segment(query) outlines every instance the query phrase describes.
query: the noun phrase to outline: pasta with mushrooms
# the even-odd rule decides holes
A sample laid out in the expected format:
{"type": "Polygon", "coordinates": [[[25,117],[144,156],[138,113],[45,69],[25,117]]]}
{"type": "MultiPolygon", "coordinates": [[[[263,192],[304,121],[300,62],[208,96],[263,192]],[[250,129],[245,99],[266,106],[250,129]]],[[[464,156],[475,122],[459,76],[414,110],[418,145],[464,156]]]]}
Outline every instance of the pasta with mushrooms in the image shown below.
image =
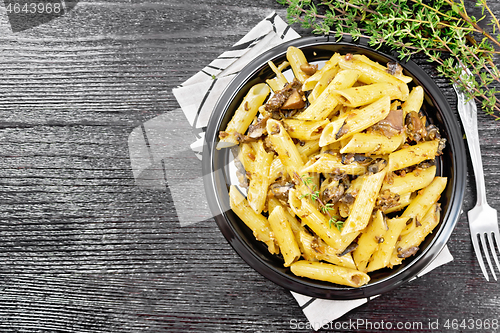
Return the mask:
{"type": "Polygon", "coordinates": [[[400,264],[404,259],[418,252],[421,242],[439,223],[439,199],[447,184],[447,179],[436,174],[435,158],[441,154],[446,144],[439,131],[420,111],[423,100],[423,89],[415,84],[410,88],[411,78],[404,75],[398,63],[380,64],[363,55],[334,53],[323,67],[310,63],[300,48],[290,47],[287,52],[287,60],[280,64],[268,63],[276,76],[251,88],[225,129],[219,133],[218,149],[239,145],[238,158],[245,170],[240,187],[232,185],[229,192],[231,209],[252,231],[256,239],[265,243],[270,253],[282,256],[284,264],[294,275],[358,288],[370,281],[370,272],[400,264]],[[287,79],[285,72],[290,65],[294,78],[287,79]]]}

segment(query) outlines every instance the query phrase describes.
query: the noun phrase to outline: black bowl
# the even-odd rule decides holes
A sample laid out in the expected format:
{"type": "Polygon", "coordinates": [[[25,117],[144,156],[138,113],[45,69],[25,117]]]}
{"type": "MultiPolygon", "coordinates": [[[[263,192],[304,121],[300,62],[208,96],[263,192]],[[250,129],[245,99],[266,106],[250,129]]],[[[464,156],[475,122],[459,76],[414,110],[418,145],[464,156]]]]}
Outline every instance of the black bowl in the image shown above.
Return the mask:
{"type": "Polygon", "coordinates": [[[384,53],[368,46],[366,40],[361,39],[356,42],[338,41],[327,35],[297,39],[274,48],[255,59],[238,74],[220,97],[208,125],[205,138],[206,142],[203,154],[203,169],[205,190],[210,208],[221,231],[238,254],[254,269],[270,280],[290,290],[309,296],[327,299],[355,299],[372,296],[386,292],[405,283],[422,271],[442,250],[454,229],[460,214],[465,187],[466,175],[466,155],[461,130],[450,107],[442,93],[430,77],[417,65],[411,61],[401,63],[404,70],[404,74],[413,78],[412,84],[417,84],[423,87],[425,93],[423,109],[429,121],[439,127],[442,137],[447,138],[447,145],[442,155],[437,158],[437,175],[448,177],[449,182],[440,200],[442,211],[440,223],[421,245],[415,256],[405,259],[402,264],[393,269],[383,269],[370,274],[371,280],[368,284],[359,288],[346,287],[295,276],[284,266],[281,256],[271,255],[264,244],[256,240],[251,231],[230,209],[228,191],[231,182],[229,162],[233,159],[229,149],[215,150],[219,130],[224,129],[251,86],[275,75],[266,63],[270,60],[279,63],[286,59],[286,51],[289,46],[296,46],[302,50],[310,62],[328,60],[334,52],[363,54],[373,60],[383,63],[397,60],[396,56],[390,52],[384,53]]]}

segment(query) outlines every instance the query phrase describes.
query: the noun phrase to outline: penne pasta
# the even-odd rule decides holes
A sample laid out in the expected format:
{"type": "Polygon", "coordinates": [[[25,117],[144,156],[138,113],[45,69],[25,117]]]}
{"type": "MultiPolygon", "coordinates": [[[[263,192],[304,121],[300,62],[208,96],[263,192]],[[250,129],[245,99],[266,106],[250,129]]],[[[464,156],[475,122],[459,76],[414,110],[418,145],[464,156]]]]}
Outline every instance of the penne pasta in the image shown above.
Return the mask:
{"type": "Polygon", "coordinates": [[[316,65],[311,65],[302,50],[292,47],[287,49],[287,59],[278,66],[270,61],[268,65],[274,74],[264,83],[256,83],[244,97],[224,131],[220,131],[218,149],[238,144],[237,179],[247,190],[246,197],[232,184],[229,190],[230,208],[252,232],[256,240],[264,243],[271,254],[297,276],[355,287],[363,286],[370,281],[371,272],[401,264],[404,259],[416,253],[424,240],[440,222],[439,199],[447,185],[447,178],[439,176],[433,161],[445,148],[445,141],[440,139],[438,127],[429,126],[425,115],[419,113],[423,102],[424,90],[415,85],[410,92],[407,84],[412,79],[402,74],[401,67],[394,63],[380,64],[362,55],[345,56],[335,52],[319,71],[316,65]],[[282,71],[291,66],[295,79],[282,71]]]}
{"type": "Polygon", "coordinates": [[[418,194],[412,201],[405,210],[401,216],[410,218],[413,220],[406,227],[403,233],[404,234],[408,233],[416,227],[417,221],[419,223],[430,208],[433,205],[439,200],[441,194],[444,190],[446,186],[447,182],[447,177],[435,177],[431,183],[426,187],[418,192],[418,194]]]}
{"type": "Polygon", "coordinates": [[[338,256],[343,256],[346,250],[360,234],[361,233],[357,231],[355,232],[354,232],[341,236],[341,245],[338,252],[338,256]]]}
{"type": "Polygon", "coordinates": [[[339,70],[338,63],[341,54],[335,53],[325,64],[321,69],[305,80],[302,86],[302,91],[309,91],[317,88],[318,84],[322,84],[324,89],[339,70]]]}
{"type": "Polygon", "coordinates": [[[283,255],[285,261],[284,266],[287,267],[300,258],[301,252],[297,243],[289,221],[282,206],[277,206],[270,214],[268,219],[271,229],[274,234],[282,255],[283,255]]]}
{"type": "Polygon", "coordinates": [[[347,268],[325,263],[300,260],[290,266],[292,273],[298,276],[305,277],[312,279],[330,282],[342,285],[345,285],[353,287],[359,287],[366,284],[371,278],[365,273],[353,269],[347,268]]]}
{"type": "Polygon", "coordinates": [[[319,140],[321,133],[323,129],[329,121],[325,119],[316,121],[297,119],[290,118],[283,120],[284,125],[291,138],[294,138],[303,141],[315,140],[319,140]]]}
{"type": "Polygon", "coordinates": [[[343,164],[341,158],[337,156],[326,153],[318,155],[317,161],[312,161],[313,163],[304,167],[301,171],[301,173],[316,172],[323,173],[336,172],[340,172],[351,175],[360,175],[366,173],[366,167],[355,162],[347,164],[343,164]]]}
{"type": "Polygon", "coordinates": [[[391,207],[385,210],[384,213],[387,214],[400,211],[409,205],[413,199],[412,197],[412,193],[409,193],[409,192],[399,196],[399,198],[398,205],[391,207]]]}
{"type": "Polygon", "coordinates": [[[239,146],[238,158],[239,160],[242,164],[245,170],[246,171],[251,173],[254,169],[254,167],[253,167],[256,156],[251,144],[247,143],[244,143],[239,146]]]}
{"type": "Polygon", "coordinates": [[[288,174],[292,175],[295,171],[301,170],[304,164],[300,155],[296,147],[291,138],[281,123],[273,119],[269,119],[267,122],[267,130],[270,140],[282,163],[285,167],[288,173],[288,174]]]}
{"type": "MultiPolygon", "coordinates": [[[[279,200],[273,197],[268,197],[268,206],[269,212],[272,212],[275,208],[280,207],[282,207],[284,211],[284,215],[285,215],[289,223],[296,240],[298,241],[301,232],[307,232],[304,226],[298,221],[293,213],[290,208],[286,208],[288,207],[282,205],[279,200]]],[[[300,248],[301,246],[300,242],[299,241],[298,244],[300,248]]],[[[300,251],[303,251],[302,247],[300,251]]]]}
{"type": "Polygon", "coordinates": [[[327,118],[339,103],[335,93],[336,90],[344,89],[352,86],[356,82],[360,75],[359,71],[353,70],[348,70],[346,71],[339,71],[332,81],[328,85],[322,93],[302,113],[297,116],[298,119],[321,120],[327,118]]]}
{"type": "Polygon", "coordinates": [[[310,93],[308,97],[308,101],[312,104],[324,91],[329,84],[337,74],[340,69],[337,65],[335,67],[323,75],[322,75],[320,79],[316,84],[310,93]]]}
{"type": "Polygon", "coordinates": [[[274,235],[270,229],[268,220],[263,215],[255,213],[255,212],[250,206],[245,198],[234,185],[232,185],[229,192],[230,206],[233,211],[253,232],[256,239],[265,243],[268,247],[269,252],[273,254],[279,253],[279,249],[276,245],[274,235]]]}
{"type": "MultiPolygon", "coordinates": [[[[338,141],[331,144],[321,147],[320,152],[321,153],[330,153],[334,155],[338,155],[339,152],[342,147],[342,142],[340,141],[338,141]]],[[[318,147],[319,145],[319,139],[318,141],[318,147]]]]}
{"type": "Polygon", "coordinates": [[[400,147],[404,141],[404,137],[402,134],[398,134],[391,137],[388,137],[382,134],[375,133],[357,133],[349,138],[345,139],[345,145],[340,149],[340,153],[345,154],[351,153],[362,154],[373,154],[384,155],[392,153],[400,147]]]}
{"type": "Polygon", "coordinates": [[[429,185],[433,181],[436,174],[436,166],[432,166],[424,169],[418,169],[409,173],[407,173],[403,176],[395,176],[391,177],[391,183],[384,182],[381,191],[389,190],[393,193],[399,194],[399,195],[419,190],[429,185]]]}
{"type": "Polygon", "coordinates": [[[254,151],[256,152],[256,157],[253,166],[253,170],[250,174],[249,186],[247,196],[248,203],[257,214],[261,213],[266,203],[266,196],[270,182],[269,175],[270,167],[273,161],[273,154],[267,153],[264,148],[262,140],[253,144],[254,151]]]}
{"type": "Polygon", "coordinates": [[[288,47],[286,55],[287,59],[291,66],[294,74],[297,79],[302,83],[309,77],[300,67],[304,65],[308,65],[308,62],[302,51],[296,47],[290,46],[292,47],[288,47]]]}
{"type": "Polygon", "coordinates": [[[412,90],[409,94],[409,95],[406,101],[401,106],[403,111],[405,115],[412,111],[419,112],[423,102],[424,94],[423,89],[421,86],[417,86],[412,89],[412,90]]]}
{"type": "Polygon", "coordinates": [[[387,224],[388,228],[384,236],[384,241],[380,243],[378,248],[373,254],[366,268],[367,272],[371,272],[388,266],[389,265],[392,254],[401,232],[406,225],[408,218],[406,217],[400,217],[387,220],[387,224]]]}
{"type": "Polygon", "coordinates": [[[397,265],[401,263],[403,259],[415,254],[419,250],[419,246],[428,234],[438,225],[440,218],[439,204],[434,204],[428,211],[422,219],[419,226],[415,228],[410,232],[403,236],[401,238],[394,250],[390,262],[393,265],[397,265]]]}
{"type": "Polygon", "coordinates": [[[266,82],[274,92],[278,91],[284,88],[284,87],[288,82],[282,71],[289,64],[288,62],[284,62],[280,67],[276,67],[274,63],[270,60],[268,63],[269,66],[273,71],[276,75],[276,77],[275,78],[266,80],[266,82]]]}
{"type": "Polygon", "coordinates": [[[220,139],[216,148],[219,149],[229,147],[239,143],[236,135],[245,133],[257,114],[259,108],[264,102],[270,92],[269,87],[264,83],[260,83],[252,86],[226,127],[225,131],[219,134],[220,139]]]}
{"type": "MultiPolygon", "coordinates": [[[[317,252],[312,246],[314,238],[306,229],[296,218],[293,213],[291,213],[283,206],[280,203],[276,198],[270,197],[268,203],[269,211],[273,211],[277,207],[283,207],[284,214],[286,217],[289,223],[294,236],[301,253],[301,255],[304,259],[313,261],[317,260],[317,252]]],[[[316,238],[319,247],[320,239],[316,238]]],[[[325,246],[327,246],[324,242],[325,246]]]]}
{"type": "Polygon", "coordinates": [[[340,249],[340,232],[335,227],[331,227],[327,218],[310,203],[308,199],[304,197],[300,199],[300,194],[297,193],[297,190],[291,190],[289,196],[289,201],[291,208],[296,215],[327,244],[335,249],[340,249]]]}
{"type": "MultiPolygon", "coordinates": [[[[410,166],[415,165],[426,160],[433,159],[437,156],[439,142],[436,140],[431,141],[427,141],[419,143],[413,146],[408,146],[390,154],[389,159],[388,165],[389,171],[399,170],[410,166]]],[[[321,146],[321,140],[320,143],[321,146]]]]}
{"type": "Polygon", "coordinates": [[[305,250],[313,260],[325,261],[336,265],[349,268],[356,269],[356,266],[350,253],[339,257],[337,250],[327,245],[324,241],[317,237],[315,237],[305,231],[300,233],[299,238],[305,250]]]}
{"type": "MultiPolygon", "coordinates": [[[[364,55],[360,55],[356,54],[357,55],[353,55],[353,59],[359,60],[364,62],[371,66],[379,69],[383,71],[387,71],[388,69],[387,67],[369,59],[369,58],[364,55]]],[[[393,75],[402,81],[406,83],[410,83],[412,80],[412,78],[404,75],[401,73],[397,73],[393,75]]]]}
{"type": "Polygon", "coordinates": [[[307,141],[296,144],[297,149],[300,155],[310,156],[320,151],[319,143],[319,139],[315,140],[307,140],[307,141]]]}
{"type": "Polygon", "coordinates": [[[388,229],[388,227],[384,217],[381,211],[377,210],[367,227],[366,231],[362,233],[357,242],[358,246],[352,253],[353,258],[356,264],[357,269],[361,271],[366,272],[366,268],[369,260],[378,247],[380,243],[384,243],[384,237],[388,229]]]}
{"type": "Polygon", "coordinates": [[[367,226],[372,212],[375,205],[375,199],[379,192],[386,173],[386,169],[372,175],[366,175],[360,190],[356,197],[353,207],[349,216],[345,222],[341,234],[344,235],[357,231],[363,230],[367,226]]]}
{"type": "Polygon", "coordinates": [[[354,109],[344,116],[328,124],[324,129],[321,135],[319,143],[321,147],[351,136],[368,128],[383,119],[386,118],[390,110],[390,96],[385,96],[361,109],[354,109]]]}
{"type": "Polygon", "coordinates": [[[351,107],[357,107],[369,104],[385,96],[389,96],[391,100],[396,99],[402,99],[402,94],[398,86],[391,83],[375,83],[367,85],[354,87],[341,90],[334,91],[334,93],[339,95],[338,100],[344,105],[351,107]]]}
{"type": "Polygon", "coordinates": [[[340,68],[344,69],[357,70],[361,72],[359,79],[359,81],[368,84],[378,83],[382,82],[391,83],[399,87],[402,95],[401,101],[405,101],[408,97],[409,93],[409,89],[407,84],[401,80],[390,74],[386,71],[378,68],[373,67],[366,63],[362,61],[354,59],[348,60],[344,57],[339,60],[339,64],[340,68]]]}
{"type": "Polygon", "coordinates": [[[286,175],[286,171],[279,157],[274,157],[269,170],[269,174],[268,179],[269,177],[269,182],[271,183],[275,181],[279,178],[284,176],[285,173],[286,175]]]}

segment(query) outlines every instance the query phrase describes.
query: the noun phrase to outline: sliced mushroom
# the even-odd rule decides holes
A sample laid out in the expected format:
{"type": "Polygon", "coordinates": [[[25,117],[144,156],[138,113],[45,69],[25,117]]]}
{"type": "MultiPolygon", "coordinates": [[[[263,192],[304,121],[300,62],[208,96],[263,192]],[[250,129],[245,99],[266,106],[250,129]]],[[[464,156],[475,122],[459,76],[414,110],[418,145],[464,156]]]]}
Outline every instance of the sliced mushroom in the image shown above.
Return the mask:
{"type": "Polygon", "coordinates": [[[270,135],[274,135],[279,134],[281,130],[279,125],[275,123],[273,123],[269,126],[271,126],[271,131],[269,133],[270,135]]]}
{"type": "Polygon", "coordinates": [[[279,199],[277,200],[288,202],[289,192],[290,190],[294,188],[294,184],[292,183],[280,184],[282,183],[273,183],[270,187],[270,189],[275,198],[279,199]]]}
{"type": "Polygon", "coordinates": [[[401,75],[403,70],[400,64],[396,62],[391,62],[387,63],[387,72],[392,75],[401,75]]]}
{"type": "Polygon", "coordinates": [[[409,248],[404,250],[403,250],[400,248],[398,248],[398,255],[396,255],[400,258],[407,258],[415,254],[419,249],[419,247],[417,246],[413,246],[409,248]]]}
{"type": "Polygon", "coordinates": [[[281,108],[286,110],[295,109],[302,109],[305,105],[305,101],[303,97],[303,95],[301,95],[297,89],[293,89],[291,94],[282,106],[281,108]]]}
{"type": "Polygon", "coordinates": [[[270,117],[269,115],[266,116],[260,119],[254,124],[249,126],[247,136],[253,139],[258,139],[260,138],[267,133],[266,127],[267,121],[270,117]]]}
{"type": "Polygon", "coordinates": [[[444,138],[440,138],[439,141],[437,152],[437,155],[441,155],[446,146],[446,141],[448,141],[444,138]]]}
{"type": "Polygon", "coordinates": [[[236,139],[239,143],[245,143],[254,142],[258,139],[256,138],[252,138],[246,135],[242,134],[238,132],[234,132],[234,135],[236,139]]]}
{"type": "Polygon", "coordinates": [[[346,192],[339,201],[347,205],[351,205],[353,204],[355,200],[355,196],[351,193],[350,192],[346,192]]]}
{"type": "Polygon", "coordinates": [[[293,81],[288,83],[284,86],[282,90],[275,92],[273,96],[269,99],[265,105],[265,110],[271,112],[279,112],[282,108],[285,103],[291,95],[295,92],[300,93],[298,94],[303,95],[301,88],[301,84],[298,80],[294,79],[293,81]]]}
{"type": "Polygon", "coordinates": [[[382,120],[373,126],[374,129],[382,132],[385,136],[390,137],[397,134],[401,133],[404,127],[403,112],[401,108],[396,110],[391,110],[385,119],[382,120]]]}
{"type": "Polygon", "coordinates": [[[426,160],[418,164],[415,168],[418,169],[426,169],[432,166],[436,165],[436,161],[433,159],[429,160],[426,160]]]}
{"type": "Polygon", "coordinates": [[[335,139],[337,140],[341,138],[341,137],[349,132],[349,127],[348,127],[346,122],[344,121],[343,125],[341,127],[337,133],[336,132],[335,139]]]}
{"type": "Polygon", "coordinates": [[[385,212],[386,210],[396,206],[399,204],[400,196],[399,194],[393,193],[389,190],[385,190],[384,192],[379,195],[376,201],[376,208],[382,210],[380,211],[385,212]]]}
{"type": "Polygon", "coordinates": [[[308,63],[306,64],[302,64],[300,67],[301,70],[306,74],[310,76],[314,74],[317,70],[318,69],[318,65],[316,64],[312,65],[308,63]]]}
{"type": "Polygon", "coordinates": [[[376,159],[374,162],[369,165],[367,169],[368,173],[372,174],[377,173],[381,171],[386,167],[387,163],[388,162],[384,159],[383,159],[379,158],[381,159],[376,159]]]}
{"type": "Polygon", "coordinates": [[[426,129],[427,135],[425,138],[426,141],[430,141],[441,138],[439,130],[436,126],[431,124],[432,125],[427,126],[426,129]]]}
{"type": "Polygon", "coordinates": [[[330,203],[334,204],[338,202],[343,195],[344,195],[345,189],[344,185],[341,183],[337,185],[339,186],[333,187],[328,187],[324,190],[323,190],[321,194],[322,196],[322,201],[325,203],[330,203]]]}
{"type": "Polygon", "coordinates": [[[367,165],[373,161],[373,159],[362,154],[354,154],[350,153],[352,154],[346,154],[342,155],[342,158],[341,163],[345,165],[348,164],[352,164],[350,163],[356,162],[361,165],[367,165]]]}
{"type": "Polygon", "coordinates": [[[357,242],[353,242],[341,253],[337,255],[340,257],[341,257],[353,251],[358,247],[358,243],[357,242]]]}
{"type": "Polygon", "coordinates": [[[406,132],[409,139],[416,142],[423,140],[427,135],[426,129],[422,121],[417,112],[411,110],[407,115],[405,119],[406,128],[406,132]]]}

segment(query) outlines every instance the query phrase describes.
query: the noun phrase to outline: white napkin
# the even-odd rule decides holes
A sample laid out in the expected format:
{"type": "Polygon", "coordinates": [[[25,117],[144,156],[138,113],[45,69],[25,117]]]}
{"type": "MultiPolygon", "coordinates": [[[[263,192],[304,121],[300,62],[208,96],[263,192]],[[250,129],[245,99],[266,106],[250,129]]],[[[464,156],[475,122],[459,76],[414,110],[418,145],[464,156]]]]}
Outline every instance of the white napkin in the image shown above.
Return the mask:
{"type": "MultiPolygon", "coordinates": [[[[292,291],[292,293],[314,330],[317,330],[356,308],[379,296],[377,295],[369,298],[365,298],[354,300],[341,301],[333,300],[329,300],[314,298],[296,293],[292,291]]],[[[447,263],[452,261],[453,257],[449,251],[448,247],[446,245],[439,255],[423,270],[415,277],[411,281],[421,277],[436,268],[447,263]]]]}
{"type": "MultiPolygon", "coordinates": [[[[136,182],[139,186],[158,188],[164,188],[168,185],[182,226],[202,221],[211,217],[204,195],[201,173],[201,166],[194,156],[201,160],[205,130],[212,111],[218,98],[235,75],[256,56],[278,44],[301,37],[274,12],[260,22],[229,50],[225,52],[198,73],[173,90],[175,96],[186,119],[179,118],[180,110],[175,110],[155,118],[134,129],[129,138],[129,144],[132,168],[136,182]],[[190,201],[195,207],[190,207],[185,198],[188,190],[190,201]],[[186,170],[199,171],[198,176],[192,172],[186,176],[186,170]],[[193,151],[187,151],[188,144],[193,151]],[[174,148],[171,141],[177,142],[174,148]],[[197,195],[194,200],[192,195],[197,195]]],[[[315,298],[291,292],[315,331],[370,300],[365,298],[347,301],[334,301],[315,298]]],[[[422,276],[437,267],[454,260],[446,246],[438,257],[417,276],[422,276]]]]}
{"type": "Polygon", "coordinates": [[[173,93],[191,125],[197,130],[198,140],[190,146],[201,160],[201,152],[203,148],[204,132],[214,107],[219,97],[226,87],[236,74],[258,55],[284,42],[301,37],[274,12],[259,23],[227,51],[222,54],[202,70],[173,90],[173,93]]]}

